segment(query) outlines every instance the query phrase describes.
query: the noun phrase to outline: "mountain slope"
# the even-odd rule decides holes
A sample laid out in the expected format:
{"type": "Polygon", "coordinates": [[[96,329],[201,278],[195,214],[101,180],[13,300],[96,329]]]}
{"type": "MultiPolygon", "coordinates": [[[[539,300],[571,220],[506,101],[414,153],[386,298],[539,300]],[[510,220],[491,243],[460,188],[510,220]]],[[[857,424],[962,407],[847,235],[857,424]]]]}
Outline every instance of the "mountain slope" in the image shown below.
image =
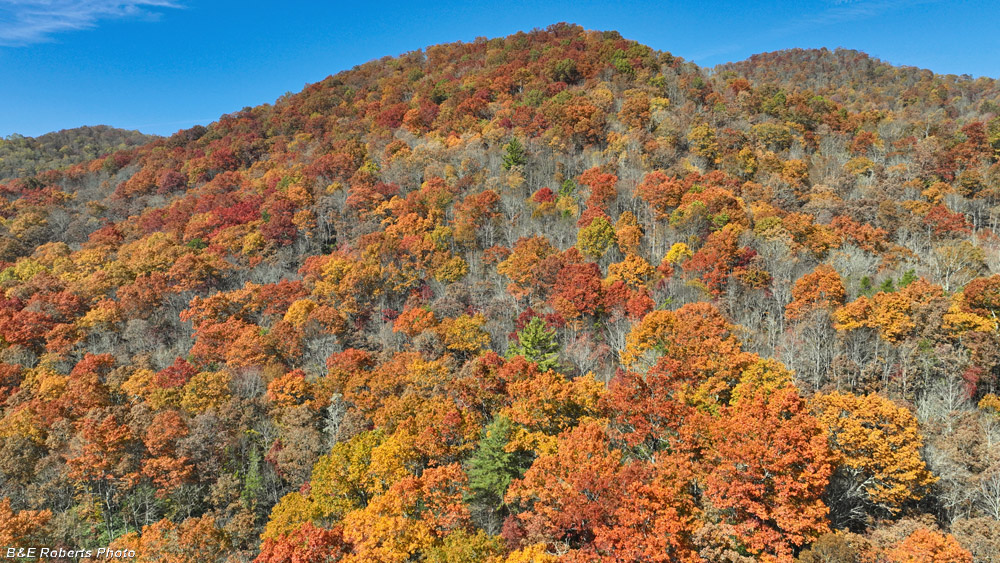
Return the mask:
{"type": "Polygon", "coordinates": [[[1000,131],[994,83],[929,76],[843,52],[772,54],[711,71],[608,33],[561,24],[529,33],[439,46],[359,65],[276,101],[88,162],[0,183],[0,535],[8,544],[122,549],[170,561],[819,561],[827,552],[894,561],[936,553],[955,561],[990,561],[1000,529],[992,508],[1000,362],[999,301],[1000,131]],[[914,103],[891,102],[889,93],[913,91],[914,103]]]}

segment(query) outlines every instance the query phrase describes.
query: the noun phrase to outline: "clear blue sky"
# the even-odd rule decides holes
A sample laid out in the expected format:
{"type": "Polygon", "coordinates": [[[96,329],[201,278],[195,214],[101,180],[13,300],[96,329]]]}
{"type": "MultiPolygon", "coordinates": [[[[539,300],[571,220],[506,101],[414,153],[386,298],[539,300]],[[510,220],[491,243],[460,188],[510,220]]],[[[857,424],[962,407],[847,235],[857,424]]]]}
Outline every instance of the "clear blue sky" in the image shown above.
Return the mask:
{"type": "Polygon", "coordinates": [[[263,103],[360,63],[438,43],[506,35],[562,21],[577,23],[588,29],[618,30],[626,37],[706,66],[743,59],[754,53],[793,47],[844,47],[862,50],[889,62],[929,68],[935,72],[1000,77],[1000,12],[995,1],[814,0],[769,2],[624,2],[587,0],[439,2],[331,2],[228,0],[0,0],[0,137],[16,132],[31,136],[74,126],[103,124],[161,134],[215,120],[219,115],[263,103]]]}

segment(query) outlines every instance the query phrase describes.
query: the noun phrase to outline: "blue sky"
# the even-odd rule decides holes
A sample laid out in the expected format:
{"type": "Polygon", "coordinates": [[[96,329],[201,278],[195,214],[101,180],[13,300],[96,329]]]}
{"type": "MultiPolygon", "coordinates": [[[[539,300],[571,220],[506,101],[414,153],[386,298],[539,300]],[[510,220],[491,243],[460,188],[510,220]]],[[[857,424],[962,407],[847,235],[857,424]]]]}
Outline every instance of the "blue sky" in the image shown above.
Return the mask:
{"type": "Polygon", "coordinates": [[[465,2],[332,2],[228,0],[0,0],[0,137],[16,132],[31,136],[74,126],[103,124],[161,134],[212,121],[223,114],[266,102],[360,63],[438,43],[506,35],[561,21],[578,23],[588,29],[618,30],[626,37],[707,66],[743,59],[754,53],[793,47],[844,47],[862,50],[889,62],[929,68],[935,72],[1000,77],[1000,23],[996,1],[814,0],[767,2],[620,2],[591,0],[527,2],[521,0],[465,2]]]}

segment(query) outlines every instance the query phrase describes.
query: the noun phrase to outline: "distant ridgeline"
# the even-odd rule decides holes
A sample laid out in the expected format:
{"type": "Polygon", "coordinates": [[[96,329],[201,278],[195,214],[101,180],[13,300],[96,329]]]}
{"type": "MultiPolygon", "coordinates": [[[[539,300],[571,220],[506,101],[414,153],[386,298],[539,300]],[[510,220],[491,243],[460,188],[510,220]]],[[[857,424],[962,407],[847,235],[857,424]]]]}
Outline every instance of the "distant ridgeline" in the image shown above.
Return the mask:
{"type": "Polygon", "coordinates": [[[5,138],[0,138],[0,179],[34,176],[40,171],[63,168],[75,164],[92,160],[112,152],[144,145],[160,137],[153,135],[146,135],[134,130],[126,130],[100,125],[67,129],[45,134],[38,137],[27,137],[17,134],[13,134],[5,138]]]}

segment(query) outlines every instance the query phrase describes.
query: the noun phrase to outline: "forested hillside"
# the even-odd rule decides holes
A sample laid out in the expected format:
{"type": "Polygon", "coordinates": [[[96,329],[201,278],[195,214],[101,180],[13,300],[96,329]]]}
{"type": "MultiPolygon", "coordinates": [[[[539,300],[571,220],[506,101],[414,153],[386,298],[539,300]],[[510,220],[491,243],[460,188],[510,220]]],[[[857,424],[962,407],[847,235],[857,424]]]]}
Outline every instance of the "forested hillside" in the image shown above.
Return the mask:
{"type": "Polygon", "coordinates": [[[95,159],[119,150],[131,149],[156,140],[157,136],[103,126],[86,126],[50,133],[34,138],[14,134],[0,140],[0,180],[32,176],[42,171],[66,167],[95,159]]]}
{"type": "Polygon", "coordinates": [[[0,184],[0,546],[132,549],[143,562],[476,562],[983,563],[1000,561],[1000,85],[891,66],[852,51],[787,51],[708,70],[609,33],[560,24],[541,31],[439,46],[367,63],[265,105],[98,159],[0,184]]]}

